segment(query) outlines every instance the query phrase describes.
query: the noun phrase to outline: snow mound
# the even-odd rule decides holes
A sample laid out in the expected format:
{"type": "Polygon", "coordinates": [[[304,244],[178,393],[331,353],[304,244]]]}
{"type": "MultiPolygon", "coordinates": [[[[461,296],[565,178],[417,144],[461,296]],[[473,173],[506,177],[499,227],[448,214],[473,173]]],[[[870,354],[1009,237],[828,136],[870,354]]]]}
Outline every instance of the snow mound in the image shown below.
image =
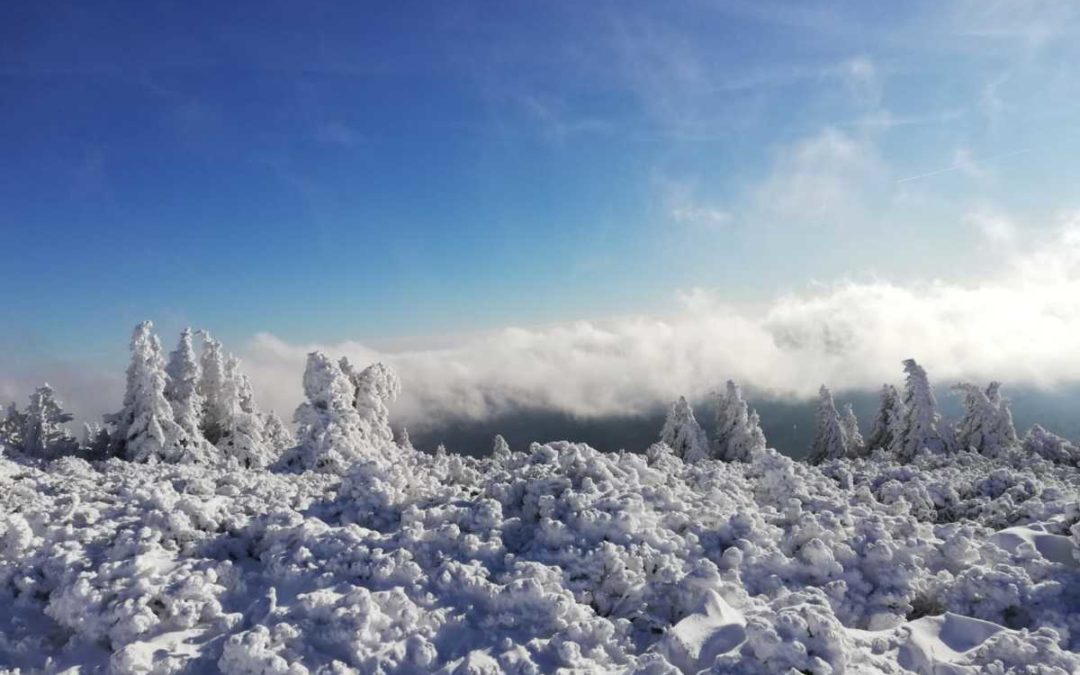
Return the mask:
{"type": "Polygon", "coordinates": [[[746,621],[742,614],[733,608],[715,590],[708,590],[705,595],[703,610],[683,618],[668,631],[657,647],[657,652],[665,656],[668,661],[684,673],[696,673],[711,666],[719,655],[730,652],[741,646],[746,639],[746,621]]]}
{"type": "Polygon", "coordinates": [[[950,613],[940,616],[923,618],[906,624],[911,636],[899,650],[898,663],[903,667],[924,675],[963,675],[977,672],[974,667],[962,665],[967,659],[967,654],[1004,629],[996,624],[950,613]]]}
{"type": "Polygon", "coordinates": [[[990,540],[1004,550],[1014,555],[1022,555],[1025,547],[1028,551],[1035,551],[1047,561],[1080,570],[1080,549],[1066,536],[1047,533],[1039,524],[1034,526],[1006,528],[994,534],[990,540]]]}

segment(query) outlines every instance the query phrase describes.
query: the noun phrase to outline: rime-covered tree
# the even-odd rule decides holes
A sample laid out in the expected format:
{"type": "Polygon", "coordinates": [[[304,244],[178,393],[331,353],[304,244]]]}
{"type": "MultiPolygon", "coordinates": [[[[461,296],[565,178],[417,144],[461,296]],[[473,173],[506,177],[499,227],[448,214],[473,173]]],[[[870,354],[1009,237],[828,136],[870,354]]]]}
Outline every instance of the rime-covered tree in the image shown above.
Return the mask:
{"type": "Polygon", "coordinates": [[[200,360],[201,370],[198,391],[203,400],[199,427],[204,437],[218,449],[226,459],[248,468],[259,468],[269,466],[287,449],[293,446],[292,434],[277,415],[263,413],[257,406],[249,379],[241,370],[239,359],[225,351],[221,343],[204,333],[203,353],[200,360]]]}
{"type": "Polygon", "coordinates": [[[740,389],[734,381],[728,380],[724,394],[720,394],[716,420],[716,427],[714,443],[714,456],[719,459],[730,461],[750,461],[754,453],[765,448],[766,440],[760,426],[760,421],[756,412],[751,409],[742,397],[740,389]]]}
{"type": "Polygon", "coordinates": [[[204,399],[199,389],[201,371],[193,345],[191,328],[185,328],[182,332],[176,349],[170,353],[166,369],[168,377],[165,388],[165,396],[172,408],[175,421],[193,438],[200,436],[200,419],[203,411],[204,399]]]}
{"type": "Polygon", "coordinates": [[[362,418],[354,404],[356,397],[356,387],[340,365],[321,352],[312,352],[308,356],[303,382],[306,401],[297,408],[294,419],[297,425],[298,446],[285,457],[284,464],[289,467],[330,472],[342,472],[354,461],[363,457],[367,443],[362,430],[362,418]]]}
{"type": "Polygon", "coordinates": [[[845,438],[840,416],[836,408],[834,400],[830,391],[826,386],[822,385],[819,391],[819,401],[816,416],[816,424],[815,435],[808,456],[808,461],[812,464],[820,464],[826,461],[843,458],[847,453],[847,442],[845,438]]]}
{"type": "Polygon", "coordinates": [[[279,457],[286,451],[295,445],[295,439],[291,431],[281,418],[275,412],[271,411],[263,414],[264,424],[263,437],[271,456],[279,457]]]}
{"type": "Polygon", "coordinates": [[[845,403],[841,415],[841,424],[846,446],[846,456],[853,458],[864,456],[867,454],[867,447],[859,429],[857,416],[855,414],[851,403],[845,403]]]}
{"type": "Polygon", "coordinates": [[[511,455],[511,451],[509,446],[504,437],[500,434],[496,434],[493,443],[493,450],[492,454],[494,458],[501,460],[509,459],[511,455]]]}
{"type": "Polygon", "coordinates": [[[402,426],[399,433],[397,435],[396,443],[402,449],[411,451],[415,449],[412,443],[410,435],[406,426],[402,426]]]}
{"type": "Polygon", "coordinates": [[[987,444],[985,438],[988,430],[994,426],[994,419],[995,411],[984,390],[970,383],[959,383],[953,386],[953,390],[960,394],[962,398],[965,412],[957,427],[956,438],[961,449],[971,449],[981,452],[987,444]]]}
{"type": "Polygon", "coordinates": [[[936,403],[926,372],[913,358],[903,361],[906,379],[903,401],[905,412],[904,422],[899,442],[895,444],[897,459],[903,462],[910,462],[918,452],[924,449],[936,454],[943,454],[947,448],[938,427],[941,422],[936,403]]]}
{"type": "Polygon", "coordinates": [[[394,372],[381,363],[375,363],[361,370],[356,369],[344,356],[340,362],[340,368],[348,377],[354,388],[353,406],[359,414],[361,420],[360,427],[364,438],[371,447],[384,448],[393,444],[393,433],[390,423],[389,404],[395,401],[400,392],[400,381],[394,372]]]}
{"type": "Polygon", "coordinates": [[[1019,439],[1014,423],[1011,411],[1011,401],[1001,394],[1001,383],[997,381],[992,381],[987,388],[987,396],[991,403],[997,410],[997,431],[1002,443],[1007,446],[1017,443],[1019,439]]]}
{"type": "Polygon", "coordinates": [[[710,456],[709,443],[705,432],[697,421],[691,406],[684,397],[680,397],[672,406],[667,416],[660,435],[660,441],[672,449],[675,455],[691,462],[706,459],[710,456]]]}
{"type": "Polygon", "coordinates": [[[878,449],[891,450],[901,437],[906,416],[903,401],[895,386],[888,384],[882,386],[879,409],[874,421],[870,434],[864,442],[868,452],[878,449]]]}
{"type": "Polygon", "coordinates": [[[1007,400],[1003,399],[1000,394],[1000,383],[994,381],[985,391],[970,383],[958,383],[953,389],[962,395],[965,413],[956,430],[957,444],[964,449],[973,449],[983,454],[994,455],[1018,442],[1007,400]]]}
{"type": "Polygon", "coordinates": [[[16,405],[13,401],[5,409],[0,419],[0,448],[9,448],[13,450],[21,449],[23,444],[22,438],[25,415],[18,410],[16,405]]]}
{"type": "Polygon", "coordinates": [[[158,339],[152,332],[152,322],[146,321],[136,326],[131,342],[132,357],[127,373],[127,382],[123,410],[106,418],[113,426],[112,440],[115,451],[133,461],[194,461],[200,459],[197,445],[174,420],[172,409],[164,394],[166,380],[165,365],[158,339]]]}
{"type": "Polygon", "coordinates": [[[96,423],[83,423],[83,439],[82,443],[83,449],[89,458],[96,459],[107,457],[111,444],[111,437],[107,429],[101,425],[96,423]]]}
{"type": "Polygon", "coordinates": [[[253,388],[248,377],[240,369],[241,362],[238,358],[230,354],[227,359],[227,371],[228,384],[236,400],[230,404],[230,413],[238,410],[249,413],[262,415],[255,401],[253,388]]]}
{"type": "Polygon", "coordinates": [[[270,456],[263,436],[264,422],[254,407],[253,396],[248,380],[239,371],[239,359],[229,354],[225,358],[224,378],[218,402],[219,416],[215,422],[218,432],[218,437],[215,446],[219,449],[226,459],[237,463],[246,468],[261,468],[269,465],[274,458],[270,456]]]}
{"type": "Polygon", "coordinates": [[[60,402],[56,399],[54,390],[46,383],[31,394],[29,404],[22,416],[22,450],[30,455],[50,458],[75,451],[78,447],[78,443],[64,425],[73,419],[73,415],[64,411],[60,402]]]}
{"type": "Polygon", "coordinates": [[[201,372],[197,390],[202,399],[202,412],[200,418],[200,429],[205,439],[215,446],[225,432],[232,402],[228,400],[229,392],[228,388],[227,357],[221,343],[213,338],[209,333],[203,332],[203,350],[200,360],[201,372]]]}

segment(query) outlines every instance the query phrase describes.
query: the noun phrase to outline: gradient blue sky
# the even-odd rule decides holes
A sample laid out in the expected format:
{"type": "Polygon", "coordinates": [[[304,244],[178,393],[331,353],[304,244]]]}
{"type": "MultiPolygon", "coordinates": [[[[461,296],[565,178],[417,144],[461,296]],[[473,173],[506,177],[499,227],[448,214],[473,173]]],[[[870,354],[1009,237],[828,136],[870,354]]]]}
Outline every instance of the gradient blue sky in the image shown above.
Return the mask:
{"type": "Polygon", "coordinates": [[[1072,2],[495,2],[411,3],[5,2],[0,8],[0,283],[5,291],[1,366],[50,357],[123,362],[127,333],[136,321],[153,317],[166,334],[190,322],[235,341],[265,330],[288,340],[386,340],[664,309],[679,290],[702,287],[732,301],[752,302],[837,277],[959,280],[988,271],[998,250],[1051,222],[1054,213],[1076,205],[1080,171],[1080,27],[1072,2]]]}

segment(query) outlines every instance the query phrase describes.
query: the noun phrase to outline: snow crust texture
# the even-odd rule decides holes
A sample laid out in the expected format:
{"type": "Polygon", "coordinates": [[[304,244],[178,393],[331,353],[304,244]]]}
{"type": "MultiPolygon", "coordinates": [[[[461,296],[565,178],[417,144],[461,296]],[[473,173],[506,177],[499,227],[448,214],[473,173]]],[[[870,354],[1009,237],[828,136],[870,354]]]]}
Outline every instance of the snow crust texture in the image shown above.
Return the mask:
{"type": "Polygon", "coordinates": [[[239,469],[234,465],[141,464],[115,459],[92,463],[72,457],[37,463],[10,456],[0,460],[0,663],[29,672],[97,665],[108,672],[347,673],[627,672],[632,673],[891,673],[907,672],[1072,673],[1080,671],[1080,561],[1076,556],[1080,472],[1016,448],[992,458],[968,451],[945,457],[921,452],[906,466],[878,456],[809,466],[764,449],[750,462],[684,461],[660,443],[644,454],[605,454],[583,445],[558,441],[479,460],[390,446],[342,472],[239,469]]]}

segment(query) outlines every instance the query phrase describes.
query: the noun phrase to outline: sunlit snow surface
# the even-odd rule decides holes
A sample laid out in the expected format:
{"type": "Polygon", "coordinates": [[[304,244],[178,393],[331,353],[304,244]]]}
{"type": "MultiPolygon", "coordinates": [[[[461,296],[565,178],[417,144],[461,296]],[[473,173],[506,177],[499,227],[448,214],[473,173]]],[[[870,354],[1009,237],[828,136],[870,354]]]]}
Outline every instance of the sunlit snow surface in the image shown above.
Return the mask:
{"type": "Polygon", "coordinates": [[[583,445],[554,443],[481,461],[395,448],[354,464],[345,475],[61,459],[45,465],[8,457],[0,460],[0,664],[28,672],[82,668],[81,672],[370,673],[620,672],[815,673],[1080,673],[1080,561],[1076,557],[1080,471],[1015,451],[993,460],[970,452],[898,465],[881,456],[812,467],[766,450],[745,463],[706,460],[687,465],[658,445],[645,454],[604,454],[583,445]]]}

